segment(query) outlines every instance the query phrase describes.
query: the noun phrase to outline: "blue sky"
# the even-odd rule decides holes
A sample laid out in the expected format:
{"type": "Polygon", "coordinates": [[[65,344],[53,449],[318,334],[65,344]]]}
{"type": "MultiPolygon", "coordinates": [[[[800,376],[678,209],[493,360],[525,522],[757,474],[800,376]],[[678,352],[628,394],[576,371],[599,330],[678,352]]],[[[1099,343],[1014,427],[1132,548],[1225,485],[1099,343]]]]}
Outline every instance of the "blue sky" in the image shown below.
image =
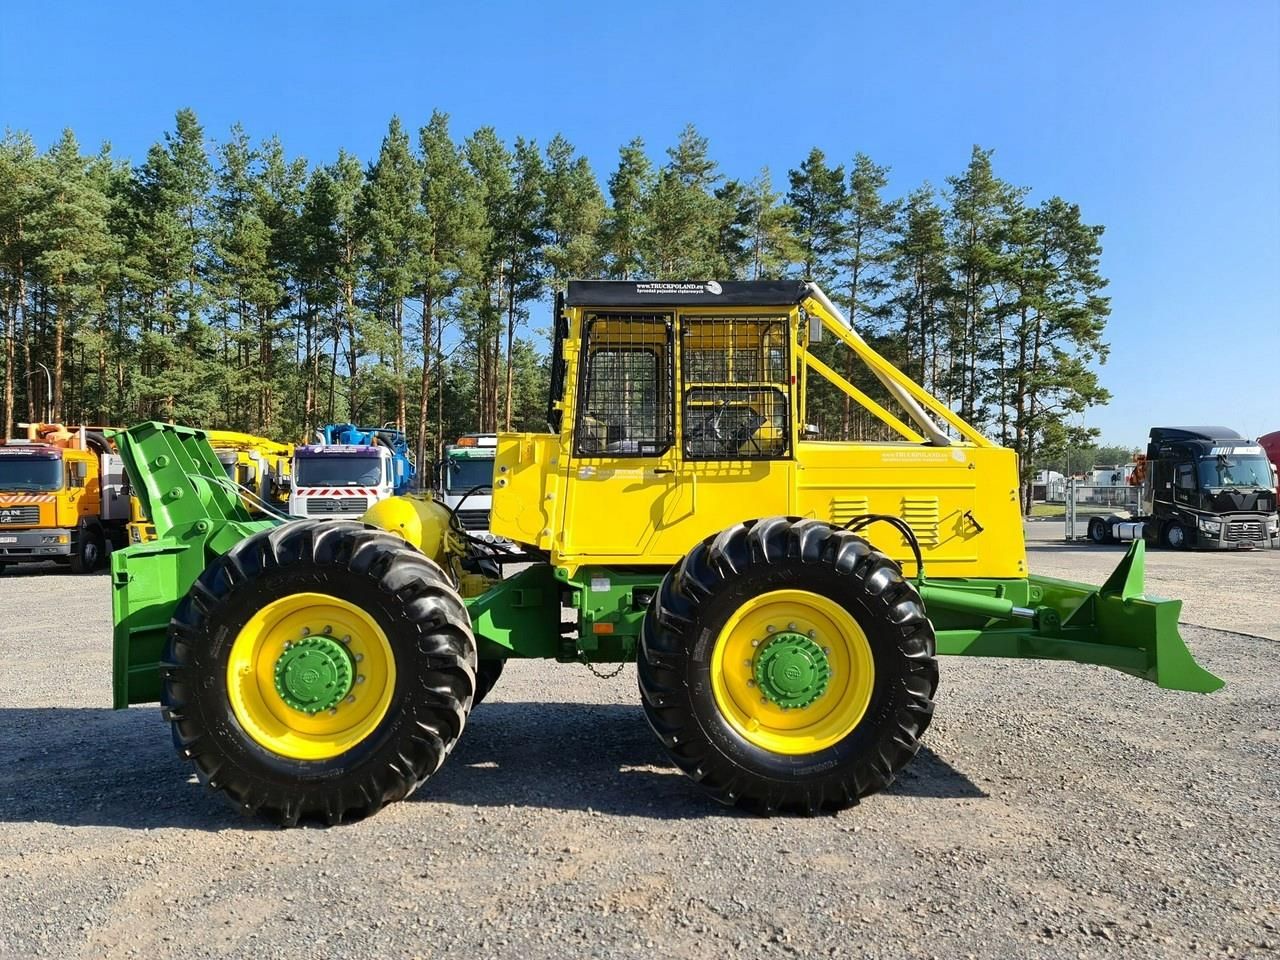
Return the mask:
{"type": "Polygon", "coordinates": [[[997,173],[1043,197],[1056,193],[1082,206],[1087,221],[1105,225],[1103,272],[1112,280],[1111,356],[1102,373],[1114,401],[1085,417],[1111,442],[1139,443],[1152,423],[1224,423],[1254,436],[1280,426],[1280,2],[1186,3],[668,3],[338,3],[46,2],[8,5],[0,22],[0,124],[30,131],[43,146],[69,125],[88,147],[109,139],[118,153],[138,158],[171,124],[176,107],[192,106],[215,139],[240,120],[254,138],[278,133],[289,151],[326,163],[342,145],[366,159],[375,152],[392,112],[416,128],[436,106],[450,113],[459,136],[489,122],[506,138],[564,133],[607,176],[620,144],[639,134],[657,159],[687,121],[698,125],[727,174],[748,177],[767,164],[780,184],[813,144],[840,160],[862,151],[892,168],[895,192],[961,171],[974,142],[995,149],[997,173]]]}

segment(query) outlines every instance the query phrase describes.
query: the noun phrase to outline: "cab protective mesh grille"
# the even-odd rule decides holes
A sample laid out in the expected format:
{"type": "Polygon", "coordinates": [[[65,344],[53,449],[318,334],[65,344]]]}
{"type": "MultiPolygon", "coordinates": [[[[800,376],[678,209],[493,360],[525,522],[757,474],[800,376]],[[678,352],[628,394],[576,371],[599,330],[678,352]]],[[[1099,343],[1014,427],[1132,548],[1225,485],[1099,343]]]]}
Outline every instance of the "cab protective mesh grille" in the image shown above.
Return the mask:
{"type": "Polygon", "coordinates": [[[786,317],[682,317],[681,322],[682,442],[685,459],[705,460],[747,460],[784,458],[789,455],[791,392],[786,317]]]}
{"type": "Polygon", "coordinates": [[[601,314],[587,317],[583,354],[585,358],[576,429],[575,453],[585,456],[618,457],[654,457],[670,448],[674,432],[672,407],[673,381],[671,318],[661,314],[601,314]]]}

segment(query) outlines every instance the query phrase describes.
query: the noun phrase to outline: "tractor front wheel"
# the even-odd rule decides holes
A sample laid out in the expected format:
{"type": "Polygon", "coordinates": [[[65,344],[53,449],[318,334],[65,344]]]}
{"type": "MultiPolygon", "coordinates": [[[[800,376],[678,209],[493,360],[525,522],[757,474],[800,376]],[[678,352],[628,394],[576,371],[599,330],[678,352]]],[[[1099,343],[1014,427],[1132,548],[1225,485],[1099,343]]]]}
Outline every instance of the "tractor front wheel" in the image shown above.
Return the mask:
{"type": "Polygon", "coordinates": [[[938,678],[934,634],[915,586],[903,578],[898,565],[856,535],[816,520],[772,518],[736,525],[696,546],[664,579],[644,619],[638,662],[639,684],[646,716],[676,765],[716,799],[765,813],[776,811],[812,813],[843,808],[888,785],[916,752],[931,717],[938,678]]]}
{"type": "Polygon", "coordinates": [[[175,612],[162,665],[164,707],[179,753],[191,761],[203,783],[222,792],[241,810],[288,826],[308,818],[333,823],[368,816],[389,802],[405,797],[441,766],[462,732],[475,690],[476,649],[465,607],[437,565],[398,537],[351,522],[296,521],[250,536],[205,569],[175,612]]]}

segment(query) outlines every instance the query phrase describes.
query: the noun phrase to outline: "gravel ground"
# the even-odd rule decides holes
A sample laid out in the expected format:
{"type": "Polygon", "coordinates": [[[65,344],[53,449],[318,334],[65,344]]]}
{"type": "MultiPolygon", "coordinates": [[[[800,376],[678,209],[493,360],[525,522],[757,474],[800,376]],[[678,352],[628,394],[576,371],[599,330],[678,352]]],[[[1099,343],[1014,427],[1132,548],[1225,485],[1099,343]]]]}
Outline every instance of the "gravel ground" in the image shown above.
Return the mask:
{"type": "MultiPolygon", "coordinates": [[[[1153,553],[1148,568],[1155,589],[1187,600],[1185,635],[1199,659],[1229,684],[1211,697],[1166,692],[1116,673],[1077,665],[944,659],[938,711],[921,754],[891,790],[832,818],[764,820],[713,807],[666,765],[638,707],[633,669],[601,682],[581,668],[529,663],[512,665],[472,721],[449,763],[415,797],[357,825],[285,831],[246,821],[199,787],[175,756],[156,707],[109,710],[109,580],[33,570],[0,579],[0,956],[125,957],[599,957],[858,956],[883,957],[1258,956],[1280,951],[1280,684],[1274,666],[1277,633],[1274,591],[1280,558],[1153,553]],[[1248,617],[1266,601],[1265,625],[1250,630],[1248,617]]],[[[1031,564],[1039,572],[1101,582],[1118,551],[1035,544],[1031,564]]]]}

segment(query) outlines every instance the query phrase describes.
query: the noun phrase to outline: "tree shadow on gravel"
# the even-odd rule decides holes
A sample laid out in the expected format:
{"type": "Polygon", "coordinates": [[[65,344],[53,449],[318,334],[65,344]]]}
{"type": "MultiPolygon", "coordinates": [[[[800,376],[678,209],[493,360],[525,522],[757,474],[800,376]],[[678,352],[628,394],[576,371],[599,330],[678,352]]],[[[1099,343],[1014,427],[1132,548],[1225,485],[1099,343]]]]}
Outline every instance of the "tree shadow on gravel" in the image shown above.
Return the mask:
{"type": "MultiPolygon", "coordinates": [[[[472,806],[506,806],[590,810],[606,814],[676,819],[743,815],[708,799],[682,774],[670,765],[638,705],[525,702],[485,702],[471,715],[466,732],[444,767],[413,798],[417,800],[472,806]]],[[[897,796],[923,798],[975,798],[987,796],[968,778],[925,746],[920,752],[888,792],[897,796]]]]}
{"type": "MultiPolygon", "coordinates": [[[[688,819],[743,815],[706,799],[689,780],[669,765],[639,706],[550,702],[487,702],[477,708],[449,761],[409,800],[472,806],[520,806],[666,819],[688,819]]],[[[237,814],[226,802],[195,782],[192,768],[178,757],[156,706],[126,709],[52,708],[0,708],[0,823],[51,823],[66,826],[105,826],[135,829],[177,828],[208,831],[278,828],[237,814]]],[[[985,797],[968,778],[925,746],[888,792],[896,796],[928,799],[985,797]]]]}

